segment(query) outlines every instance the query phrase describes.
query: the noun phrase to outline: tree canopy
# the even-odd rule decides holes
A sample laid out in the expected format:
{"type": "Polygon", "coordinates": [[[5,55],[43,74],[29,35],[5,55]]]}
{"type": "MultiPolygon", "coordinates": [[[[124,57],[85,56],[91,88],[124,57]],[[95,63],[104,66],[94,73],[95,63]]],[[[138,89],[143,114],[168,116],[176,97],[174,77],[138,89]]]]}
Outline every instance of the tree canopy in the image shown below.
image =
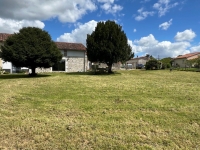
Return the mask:
{"type": "Polygon", "coordinates": [[[146,61],[145,69],[146,67],[146,70],[152,70],[159,69],[160,68],[160,64],[158,60],[154,59],[150,59],[147,63],[146,61]]]}
{"type": "Polygon", "coordinates": [[[162,69],[169,68],[172,66],[172,58],[171,57],[167,57],[165,58],[164,58],[160,60],[162,63],[162,69]]]}
{"type": "Polygon", "coordinates": [[[88,60],[92,62],[106,63],[108,67],[108,73],[112,72],[112,64],[115,63],[120,62],[124,62],[128,60],[134,56],[133,52],[132,54],[132,49],[128,42],[126,35],[122,29],[122,27],[113,21],[107,20],[109,21],[103,22],[98,22],[94,32],[93,30],[92,35],[87,35],[86,43],[87,47],[87,52],[88,60]]]}
{"type": "Polygon", "coordinates": [[[27,67],[31,69],[32,70],[32,74],[35,75],[35,68],[40,67],[42,67],[47,68],[52,66],[56,63],[61,60],[62,56],[61,52],[60,51],[52,40],[50,35],[45,31],[39,28],[33,27],[26,27],[21,29],[20,29],[19,33],[16,33],[11,36],[8,37],[4,44],[5,45],[1,47],[0,57],[5,61],[12,62],[13,65],[17,67],[27,67]]]}
{"type": "Polygon", "coordinates": [[[200,56],[197,57],[199,58],[191,59],[186,61],[186,64],[190,67],[200,68],[200,56]]]}

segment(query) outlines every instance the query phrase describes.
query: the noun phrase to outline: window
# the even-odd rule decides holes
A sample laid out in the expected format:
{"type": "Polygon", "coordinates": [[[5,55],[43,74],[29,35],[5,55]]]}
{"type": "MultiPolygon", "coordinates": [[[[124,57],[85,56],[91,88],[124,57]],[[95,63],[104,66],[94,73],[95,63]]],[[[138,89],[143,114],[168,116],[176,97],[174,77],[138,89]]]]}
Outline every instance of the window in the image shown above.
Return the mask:
{"type": "Polygon", "coordinates": [[[67,51],[64,51],[64,56],[67,57],[67,51]]]}

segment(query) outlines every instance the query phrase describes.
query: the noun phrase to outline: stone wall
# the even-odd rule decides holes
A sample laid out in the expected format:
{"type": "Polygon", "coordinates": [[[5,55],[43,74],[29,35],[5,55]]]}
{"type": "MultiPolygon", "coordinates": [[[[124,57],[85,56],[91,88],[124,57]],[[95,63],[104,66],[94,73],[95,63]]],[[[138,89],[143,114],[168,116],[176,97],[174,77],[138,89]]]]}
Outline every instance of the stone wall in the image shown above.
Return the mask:
{"type": "MultiPolygon", "coordinates": [[[[120,69],[122,65],[119,61],[118,63],[113,63],[112,68],[112,70],[120,70],[120,69]]],[[[91,63],[94,65],[98,65],[98,68],[107,68],[108,67],[107,64],[103,63],[93,62],[95,63],[91,63]]],[[[91,66],[92,68],[91,64],[90,67],[89,69],[92,69],[91,66]]]]}
{"type": "Polygon", "coordinates": [[[36,68],[36,73],[41,73],[52,72],[52,67],[48,68],[36,68]]]}
{"type": "Polygon", "coordinates": [[[87,68],[86,67],[87,65],[86,58],[74,57],[68,57],[65,62],[66,69],[64,70],[67,72],[82,72],[86,71],[87,68]]]}
{"type": "Polygon", "coordinates": [[[2,61],[0,57],[0,70],[3,66],[2,61]]]}

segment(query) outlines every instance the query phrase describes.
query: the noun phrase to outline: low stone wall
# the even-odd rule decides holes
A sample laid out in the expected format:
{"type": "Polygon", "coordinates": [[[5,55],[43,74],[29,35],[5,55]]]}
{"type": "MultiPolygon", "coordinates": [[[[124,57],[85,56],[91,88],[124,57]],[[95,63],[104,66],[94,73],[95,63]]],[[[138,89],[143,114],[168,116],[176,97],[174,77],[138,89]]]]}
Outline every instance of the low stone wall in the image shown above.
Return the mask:
{"type": "Polygon", "coordinates": [[[48,68],[36,68],[36,73],[43,73],[52,72],[52,67],[48,68]]]}

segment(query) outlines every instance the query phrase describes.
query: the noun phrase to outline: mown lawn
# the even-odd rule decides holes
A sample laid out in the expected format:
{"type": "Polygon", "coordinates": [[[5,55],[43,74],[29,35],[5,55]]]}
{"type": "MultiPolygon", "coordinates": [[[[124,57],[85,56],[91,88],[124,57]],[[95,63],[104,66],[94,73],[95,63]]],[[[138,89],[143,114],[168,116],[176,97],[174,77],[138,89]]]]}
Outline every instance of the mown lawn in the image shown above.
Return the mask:
{"type": "Polygon", "coordinates": [[[40,75],[36,78],[31,78],[26,75],[0,75],[0,149],[99,149],[161,149],[200,149],[200,72],[166,71],[143,71],[133,70],[131,71],[119,71],[112,75],[88,75],[85,73],[64,73],[56,74],[40,75]]]}

